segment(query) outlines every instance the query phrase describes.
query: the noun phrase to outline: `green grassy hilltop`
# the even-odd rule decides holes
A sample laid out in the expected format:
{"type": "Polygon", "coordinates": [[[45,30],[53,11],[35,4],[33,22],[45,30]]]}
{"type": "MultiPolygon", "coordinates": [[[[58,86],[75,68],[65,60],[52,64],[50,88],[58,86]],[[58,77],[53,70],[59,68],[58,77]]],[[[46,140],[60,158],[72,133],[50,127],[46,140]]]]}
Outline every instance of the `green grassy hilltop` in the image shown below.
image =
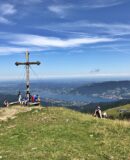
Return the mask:
{"type": "MultiPolygon", "coordinates": [[[[62,108],[36,108],[32,109],[32,108],[26,112],[18,113],[12,118],[8,116],[8,120],[0,120],[0,159],[7,160],[130,160],[130,123],[126,121],[116,121],[104,119],[98,119],[91,116],[62,108]]],[[[3,113],[0,113],[1,117],[3,113]]],[[[18,110],[23,110],[22,108],[18,110]]]]}
{"type": "Polygon", "coordinates": [[[130,119],[130,104],[126,104],[128,105],[124,105],[117,107],[106,110],[107,114],[112,118],[115,119],[130,119]]]}

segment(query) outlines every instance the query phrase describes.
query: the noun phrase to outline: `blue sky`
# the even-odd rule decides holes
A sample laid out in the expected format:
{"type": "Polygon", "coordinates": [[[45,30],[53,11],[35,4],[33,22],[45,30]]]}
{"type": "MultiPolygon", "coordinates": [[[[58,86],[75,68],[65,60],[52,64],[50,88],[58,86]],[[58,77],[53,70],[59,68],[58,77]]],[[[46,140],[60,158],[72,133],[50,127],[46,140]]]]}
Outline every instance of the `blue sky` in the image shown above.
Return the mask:
{"type": "Polygon", "coordinates": [[[1,73],[0,79],[22,79],[24,76],[24,67],[17,67],[13,64],[17,61],[25,61],[25,51],[28,49],[30,53],[30,59],[33,61],[40,60],[42,65],[38,66],[33,66],[31,73],[32,78],[45,78],[68,77],[114,77],[118,76],[125,77],[130,75],[130,0],[63,0],[21,0],[23,1],[15,0],[0,0],[0,75],[1,73]]]}

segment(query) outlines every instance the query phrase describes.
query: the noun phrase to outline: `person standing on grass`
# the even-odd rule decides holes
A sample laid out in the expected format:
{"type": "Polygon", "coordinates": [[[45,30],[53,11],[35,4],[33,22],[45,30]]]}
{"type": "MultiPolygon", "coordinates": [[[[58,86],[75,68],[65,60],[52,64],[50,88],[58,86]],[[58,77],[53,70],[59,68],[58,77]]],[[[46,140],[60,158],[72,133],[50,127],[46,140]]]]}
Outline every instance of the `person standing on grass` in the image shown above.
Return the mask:
{"type": "Polygon", "coordinates": [[[8,101],[6,100],[5,99],[3,105],[4,103],[4,107],[8,107],[9,105],[8,101]]]}
{"type": "Polygon", "coordinates": [[[102,118],[102,112],[100,106],[97,106],[96,110],[95,111],[94,116],[99,117],[97,118],[102,118]]]}
{"type": "Polygon", "coordinates": [[[22,103],[22,96],[20,91],[19,90],[18,97],[18,101],[21,105],[22,103]]]}

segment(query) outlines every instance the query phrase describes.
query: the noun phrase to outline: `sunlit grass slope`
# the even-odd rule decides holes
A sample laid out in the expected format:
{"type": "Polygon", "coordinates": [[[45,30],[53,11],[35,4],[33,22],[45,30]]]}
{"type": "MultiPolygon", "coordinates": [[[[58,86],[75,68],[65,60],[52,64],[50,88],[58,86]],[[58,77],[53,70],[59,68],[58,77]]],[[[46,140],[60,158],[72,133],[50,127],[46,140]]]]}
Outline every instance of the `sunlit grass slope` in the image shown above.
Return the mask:
{"type": "Polygon", "coordinates": [[[47,108],[37,109],[39,108],[26,112],[20,113],[13,119],[9,119],[8,121],[0,122],[0,159],[7,160],[130,160],[130,122],[111,121],[113,120],[99,119],[95,118],[89,115],[82,114],[74,111],[61,108],[47,108]]]}
{"type": "Polygon", "coordinates": [[[113,118],[123,119],[127,118],[125,119],[130,119],[130,104],[126,104],[128,105],[121,106],[106,110],[107,114],[113,118]]]}

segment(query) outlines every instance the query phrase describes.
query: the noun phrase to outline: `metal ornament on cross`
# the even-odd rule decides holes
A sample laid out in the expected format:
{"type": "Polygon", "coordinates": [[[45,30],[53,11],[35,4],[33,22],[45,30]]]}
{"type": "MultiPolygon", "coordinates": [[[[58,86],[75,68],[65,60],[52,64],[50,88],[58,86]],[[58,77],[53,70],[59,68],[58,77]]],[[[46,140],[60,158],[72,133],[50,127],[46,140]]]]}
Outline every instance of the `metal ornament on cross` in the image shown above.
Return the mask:
{"type": "Polygon", "coordinates": [[[17,66],[21,65],[25,65],[26,67],[26,95],[28,98],[29,100],[30,98],[30,71],[29,68],[30,70],[30,65],[40,65],[40,62],[38,61],[34,62],[30,62],[29,59],[29,53],[30,52],[26,51],[26,62],[16,62],[15,65],[17,66]]]}

